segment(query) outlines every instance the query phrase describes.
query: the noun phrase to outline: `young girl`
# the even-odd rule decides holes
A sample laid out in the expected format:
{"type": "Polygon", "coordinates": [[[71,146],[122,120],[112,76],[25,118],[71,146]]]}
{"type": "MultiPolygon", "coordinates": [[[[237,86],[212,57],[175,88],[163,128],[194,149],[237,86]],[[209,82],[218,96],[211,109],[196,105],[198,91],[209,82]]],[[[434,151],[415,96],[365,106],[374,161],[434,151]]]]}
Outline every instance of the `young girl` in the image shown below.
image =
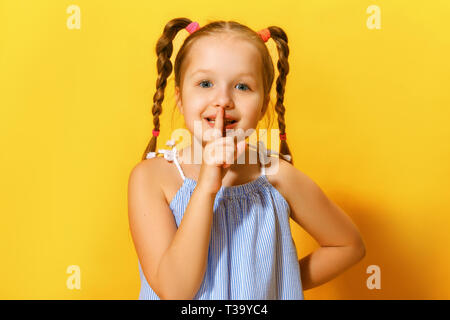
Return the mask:
{"type": "Polygon", "coordinates": [[[154,96],[153,117],[153,136],[143,155],[143,160],[134,167],[130,175],[128,195],[130,228],[138,257],[141,280],[139,299],[303,299],[303,291],[325,283],[362,259],[365,253],[365,247],[357,228],[343,211],[329,199],[309,177],[293,166],[292,157],[286,142],[285,109],[283,103],[286,76],[289,70],[288,57],[289,52],[287,36],[281,28],[273,26],[256,32],[236,22],[213,22],[202,27],[188,19],[178,18],[169,22],[157,44],[158,68],[157,91],[154,96]],[[167,80],[172,70],[171,56],[173,49],[172,42],[179,30],[186,30],[190,33],[177,54],[174,69],[177,106],[184,117],[187,129],[192,133],[192,143],[181,150],[155,150],[160,127],[159,118],[167,80]],[[266,150],[259,144],[257,162],[239,161],[256,155],[240,134],[229,133],[254,130],[267,111],[274,74],[273,63],[265,43],[270,38],[274,40],[279,52],[276,109],[281,140],[277,170],[266,176],[266,165],[272,150],[266,150]],[[289,226],[289,216],[320,244],[320,248],[299,260],[289,226]],[[195,162],[195,145],[199,141],[201,146],[201,163],[195,162]],[[202,135],[209,130],[215,134],[202,135]]]}

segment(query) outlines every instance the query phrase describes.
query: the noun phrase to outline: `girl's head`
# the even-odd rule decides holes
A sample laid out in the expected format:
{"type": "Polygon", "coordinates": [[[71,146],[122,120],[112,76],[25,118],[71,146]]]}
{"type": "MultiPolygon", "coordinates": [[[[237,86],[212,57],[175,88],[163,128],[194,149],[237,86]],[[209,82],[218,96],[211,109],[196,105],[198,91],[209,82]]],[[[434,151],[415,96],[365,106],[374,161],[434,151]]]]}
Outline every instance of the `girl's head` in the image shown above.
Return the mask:
{"type": "MultiPolygon", "coordinates": [[[[270,92],[274,77],[273,63],[268,50],[260,34],[236,22],[215,21],[205,25],[188,36],[182,45],[175,59],[174,73],[175,77],[175,90],[177,105],[184,117],[187,128],[194,133],[194,121],[201,121],[203,132],[210,128],[206,118],[215,115],[218,107],[224,107],[225,115],[237,120],[234,129],[242,129],[245,133],[249,129],[254,129],[265,114],[270,100],[270,92]]],[[[156,46],[158,74],[157,89],[153,99],[154,134],[143,155],[144,160],[148,152],[154,152],[156,148],[156,140],[160,126],[159,122],[167,79],[172,71],[171,57],[173,49],[172,42],[178,31],[185,29],[193,21],[183,18],[170,20],[156,46]]],[[[277,45],[279,56],[278,66],[279,74],[276,82],[277,100],[275,107],[281,136],[280,153],[291,156],[285,138],[284,104],[284,89],[289,68],[287,59],[289,52],[287,37],[282,29],[273,26],[266,29],[277,45]]]]}

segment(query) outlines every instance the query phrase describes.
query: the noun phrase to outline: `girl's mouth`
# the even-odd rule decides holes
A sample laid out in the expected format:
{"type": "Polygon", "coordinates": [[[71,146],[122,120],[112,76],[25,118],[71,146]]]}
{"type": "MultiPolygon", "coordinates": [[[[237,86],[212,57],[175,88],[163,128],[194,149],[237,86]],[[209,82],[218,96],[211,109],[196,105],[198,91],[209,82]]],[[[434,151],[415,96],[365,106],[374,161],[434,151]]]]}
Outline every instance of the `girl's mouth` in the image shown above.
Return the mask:
{"type": "MultiPolygon", "coordinates": [[[[237,125],[238,121],[237,120],[225,119],[224,120],[224,127],[225,129],[229,129],[233,128],[237,125]]],[[[215,125],[215,120],[213,120],[209,118],[205,118],[205,120],[210,127],[213,128],[215,125]]]]}

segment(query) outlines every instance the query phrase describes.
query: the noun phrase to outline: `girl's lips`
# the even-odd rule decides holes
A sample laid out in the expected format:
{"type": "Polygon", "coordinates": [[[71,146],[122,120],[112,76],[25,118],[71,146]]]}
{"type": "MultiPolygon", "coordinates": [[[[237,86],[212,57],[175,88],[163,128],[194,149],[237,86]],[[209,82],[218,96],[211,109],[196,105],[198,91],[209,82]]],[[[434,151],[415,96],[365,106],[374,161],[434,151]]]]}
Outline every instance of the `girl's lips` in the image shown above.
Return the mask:
{"type": "MultiPolygon", "coordinates": [[[[237,121],[238,120],[234,117],[229,115],[230,114],[225,114],[224,117],[225,120],[233,120],[237,121]]],[[[214,113],[213,115],[209,116],[205,116],[204,118],[206,119],[215,120],[216,116],[214,113]]]]}
{"type": "MultiPolygon", "coordinates": [[[[226,125],[225,128],[226,129],[231,129],[235,127],[236,125],[237,127],[238,121],[235,122],[231,124],[226,125]]],[[[204,119],[209,126],[210,128],[214,128],[214,123],[209,122],[206,118],[204,119]]]]}
{"type": "Polygon", "coordinates": [[[237,121],[231,124],[226,125],[225,128],[226,129],[231,129],[235,127],[235,125],[236,127],[238,122],[237,121]]]}

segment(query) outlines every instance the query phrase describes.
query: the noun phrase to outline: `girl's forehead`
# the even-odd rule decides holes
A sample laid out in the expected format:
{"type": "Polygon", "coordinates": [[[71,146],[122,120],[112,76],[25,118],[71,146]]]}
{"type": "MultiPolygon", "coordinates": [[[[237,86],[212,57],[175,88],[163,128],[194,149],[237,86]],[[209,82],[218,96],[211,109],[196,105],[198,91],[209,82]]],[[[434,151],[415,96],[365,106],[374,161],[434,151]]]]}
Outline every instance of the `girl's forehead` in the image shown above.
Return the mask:
{"type": "Polygon", "coordinates": [[[252,44],[245,40],[234,38],[223,38],[219,39],[211,37],[205,37],[197,40],[192,46],[188,56],[187,75],[192,76],[197,73],[213,73],[222,72],[233,73],[237,72],[242,73],[257,75],[260,67],[261,59],[258,51],[252,44]]]}
{"type": "Polygon", "coordinates": [[[225,55],[234,57],[237,56],[244,56],[249,58],[253,58],[259,54],[256,48],[253,44],[248,41],[241,38],[233,37],[221,37],[217,38],[213,37],[203,37],[196,40],[191,47],[191,51],[195,52],[195,56],[216,56],[221,57],[225,55]]]}

